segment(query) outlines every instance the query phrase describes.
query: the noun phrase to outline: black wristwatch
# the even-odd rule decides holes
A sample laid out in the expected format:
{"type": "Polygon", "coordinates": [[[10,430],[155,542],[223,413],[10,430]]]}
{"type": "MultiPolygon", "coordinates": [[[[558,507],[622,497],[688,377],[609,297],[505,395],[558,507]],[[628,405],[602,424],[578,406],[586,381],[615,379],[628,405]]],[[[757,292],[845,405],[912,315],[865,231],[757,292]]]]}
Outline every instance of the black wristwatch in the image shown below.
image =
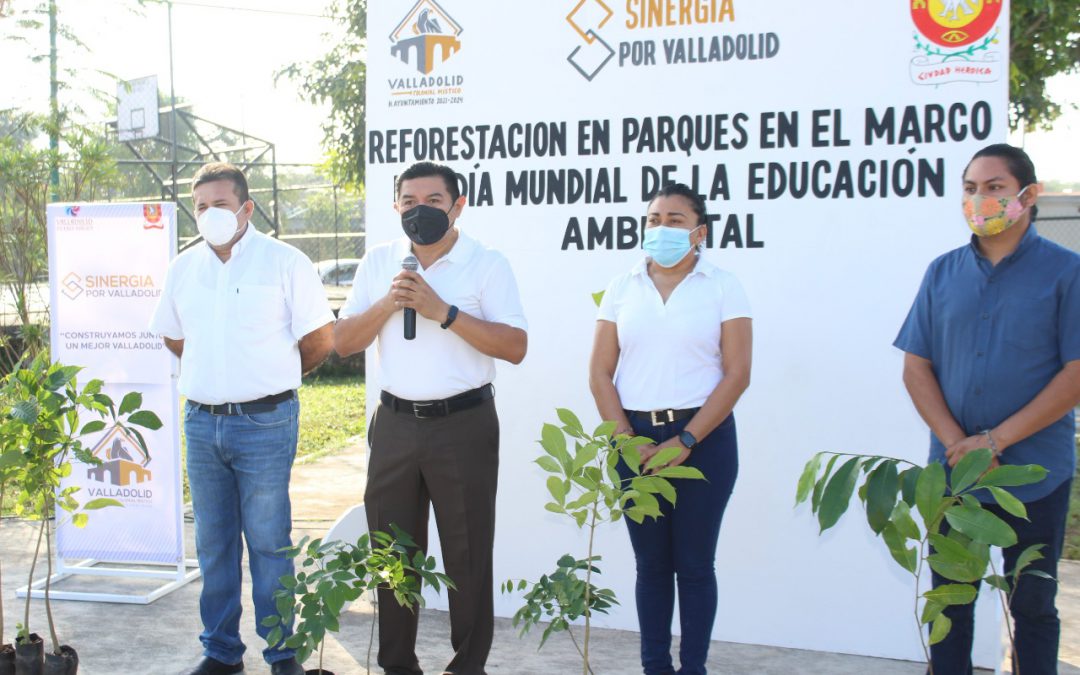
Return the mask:
{"type": "Polygon", "coordinates": [[[688,449],[693,450],[698,443],[698,441],[693,434],[685,430],[679,434],[679,441],[688,449]]]}
{"type": "Polygon", "coordinates": [[[450,305],[447,316],[446,321],[439,325],[443,329],[448,329],[450,325],[454,322],[457,317],[459,311],[457,305],[450,305]]]}

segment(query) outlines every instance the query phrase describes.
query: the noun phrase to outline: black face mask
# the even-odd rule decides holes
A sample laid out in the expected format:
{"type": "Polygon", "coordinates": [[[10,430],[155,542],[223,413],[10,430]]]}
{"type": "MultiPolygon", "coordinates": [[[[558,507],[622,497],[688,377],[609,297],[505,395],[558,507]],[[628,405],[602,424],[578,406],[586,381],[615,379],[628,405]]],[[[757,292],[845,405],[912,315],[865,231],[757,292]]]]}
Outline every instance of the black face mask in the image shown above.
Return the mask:
{"type": "Polygon", "coordinates": [[[429,245],[434,244],[441,240],[450,227],[448,213],[434,207],[422,204],[416,206],[401,214],[402,227],[404,232],[410,240],[419,245],[429,245]]]}

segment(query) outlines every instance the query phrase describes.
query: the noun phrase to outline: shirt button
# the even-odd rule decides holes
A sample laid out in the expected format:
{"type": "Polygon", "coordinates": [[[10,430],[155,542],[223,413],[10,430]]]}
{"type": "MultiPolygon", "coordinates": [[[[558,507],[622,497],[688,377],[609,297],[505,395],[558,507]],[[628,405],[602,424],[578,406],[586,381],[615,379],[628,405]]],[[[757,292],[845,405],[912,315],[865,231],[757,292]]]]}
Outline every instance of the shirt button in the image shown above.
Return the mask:
{"type": "Polygon", "coordinates": [[[978,356],[976,357],[981,357],[985,354],[984,353],[983,351],[977,351],[976,355],[978,356]]]}
{"type": "Polygon", "coordinates": [[[983,313],[982,315],[982,319],[985,320],[989,319],[989,313],[983,313]]]}
{"type": "Polygon", "coordinates": [[[981,395],[982,391],[981,387],[976,387],[974,391],[975,394],[977,395],[981,395]]]}

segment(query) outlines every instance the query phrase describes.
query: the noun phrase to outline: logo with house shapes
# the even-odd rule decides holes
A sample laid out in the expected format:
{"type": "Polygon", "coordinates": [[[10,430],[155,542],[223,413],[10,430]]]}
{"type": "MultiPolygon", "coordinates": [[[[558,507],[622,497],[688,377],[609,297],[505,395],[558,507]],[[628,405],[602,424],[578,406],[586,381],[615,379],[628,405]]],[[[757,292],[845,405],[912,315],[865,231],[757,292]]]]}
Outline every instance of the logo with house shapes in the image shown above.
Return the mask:
{"type": "Polygon", "coordinates": [[[458,37],[463,29],[435,0],[419,0],[390,35],[391,45],[391,54],[405,63],[415,67],[422,75],[427,75],[461,49],[461,42],[458,37]]]}
{"type": "Polygon", "coordinates": [[[98,443],[92,450],[92,454],[102,460],[102,464],[87,468],[87,479],[116,486],[128,486],[142,483],[151,479],[152,473],[146,466],[150,460],[149,456],[141,451],[138,444],[120,426],[114,426],[98,443]]]}

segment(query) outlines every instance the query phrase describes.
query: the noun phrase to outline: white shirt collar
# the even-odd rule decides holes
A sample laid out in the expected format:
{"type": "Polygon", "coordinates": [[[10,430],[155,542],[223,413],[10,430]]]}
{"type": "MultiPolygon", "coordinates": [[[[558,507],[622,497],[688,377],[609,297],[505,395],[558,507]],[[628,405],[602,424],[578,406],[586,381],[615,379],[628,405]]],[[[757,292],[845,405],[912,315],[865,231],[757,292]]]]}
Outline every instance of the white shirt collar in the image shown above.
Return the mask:
{"type": "MultiPolygon", "coordinates": [[[[230,259],[240,256],[246,248],[248,248],[255,237],[259,234],[253,223],[249,221],[241,238],[234,243],[230,250],[230,259]]],[[[209,243],[206,242],[206,252],[211,255],[216,256],[216,252],[210,247],[209,243]]]]}
{"type": "MultiPolygon", "coordinates": [[[[713,277],[718,269],[716,266],[701,257],[700,253],[696,253],[697,257],[697,261],[694,267],[687,276],[702,274],[709,277],[713,277]]],[[[635,276],[647,275],[647,265],[649,260],[648,256],[644,256],[637,262],[630,272],[635,276]]]]}
{"type": "MultiPolygon", "coordinates": [[[[458,229],[458,238],[453,247],[444,255],[433,263],[432,266],[444,262],[448,263],[465,264],[472,256],[479,245],[477,241],[458,229]]],[[[400,261],[413,252],[411,242],[406,236],[393,241],[392,255],[394,260],[400,261]]]]}

